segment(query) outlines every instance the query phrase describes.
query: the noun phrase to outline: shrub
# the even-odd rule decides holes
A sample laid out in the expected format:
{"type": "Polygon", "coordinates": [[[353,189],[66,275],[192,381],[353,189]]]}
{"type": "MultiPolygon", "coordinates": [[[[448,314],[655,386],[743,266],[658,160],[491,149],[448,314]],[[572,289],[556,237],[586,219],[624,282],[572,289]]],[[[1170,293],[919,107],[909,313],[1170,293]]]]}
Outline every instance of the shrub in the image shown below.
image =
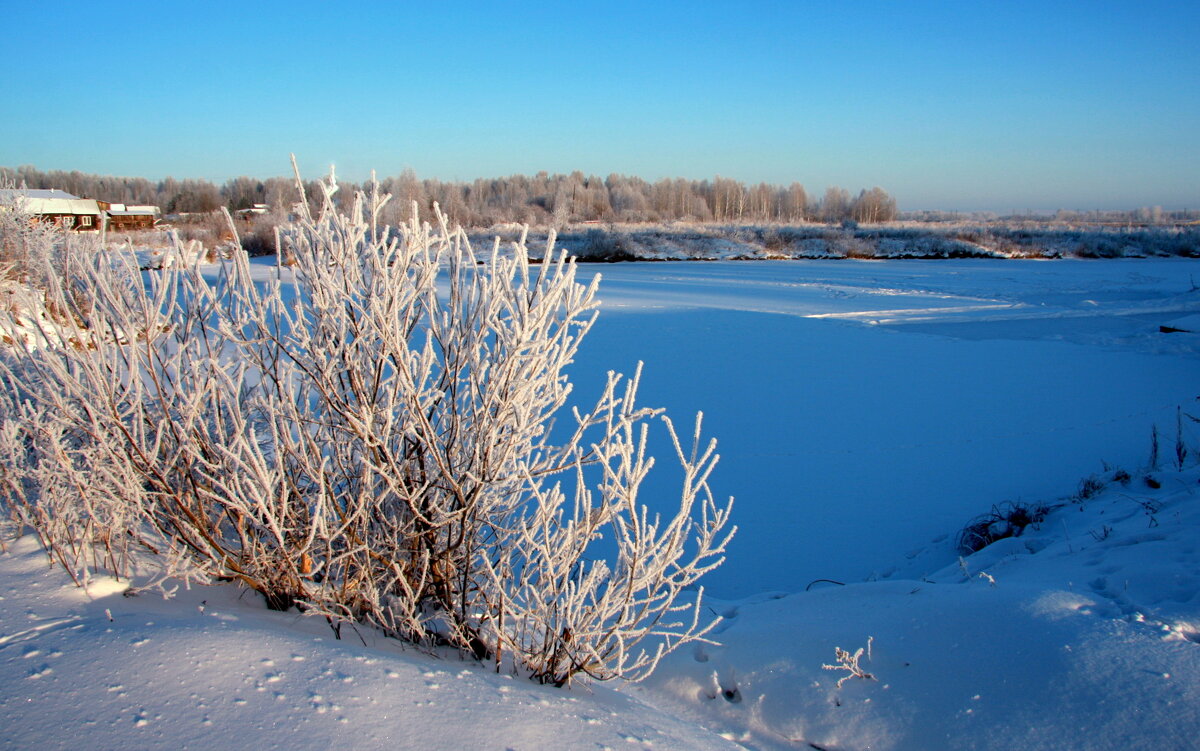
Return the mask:
{"type": "MultiPolygon", "coordinates": [[[[244,254],[238,252],[211,283],[195,268],[165,269],[145,282],[131,266],[75,257],[62,275],[95,291],[91,310],[75,310],[69,333],[81,346],[14,350],[0,360],[0,377],[10,386],[0,398],[0,490],[13,518],[36,529],[52,554],[81,577],[94,565],[128,577],[140,549],[162,579],[233,580],[260,592],[272,608],[296,607],[341,622],[360,621],[421,645],[446,645],[559,685],[577,676],[643,678],[665,653],[708,632],[699,598],[684,606],[679,596],[722,560],[730,506],[716,504],[707,482],[717,459],[714,442],[701,442],[699,416],[690,442],[680,442],[670,421],[662,417],[684,472],[675,514],[661,519],[636,501],[639,487],[654,461],[645,455],[648,426],[661,412],[635,405],[639,377],[612,375],[592,408],[571,410],[565,428],[551,429],[572,390],[563,372],[595,319],[595,287],[576,284],[574,265],[561,253],[532,273],[523,246],[510,259],[494,254],[481,264],[458,228],[412,222],[394,231],[377,223],[387,196],[359,193],[349,215],[335,211],[333,176],[322,187],[323,211],[311,214],[302,194],[296,222],[281,228],[282,257],[293,259],[294,284],[280,265],[259,285],[244,254]]],[[[71,300],[57,289],[49,295],[68,308],[71,300]]]]}
{"type": "Polygon", "coordinates": [[[597,228],[590,228],[584,235],[581,242],[577,244],[578,250],[575,255],[576,260],[583,262],[613,262],[638,260],[638,256],[633,252],[631,239],[624,233],[616,231],[607,231],[597,228]]]}
{"type": "Polygon", "coordinates": [[[228,235],[228,224],[219,210],[208,213],[170,216],[175,230],[184,242],[199,242],[208,248],[214,248],[221,244],[228,235]]]}
{"type": "Polygon", "coordinates": [[[967,524],[959,533],[956,543],[957,550],[964,555],[976,552],[998,540],[1010,537],[1020,536],[1026,527],[1042,522],[1048,512],[1047,507],[1040,505],[1028,505],[1021,503],[1005,502],[992,508],[990,512],[980,515],[967,524]]]}
{"type": "MultiPolygon", "coordinates": [[[[53,222],[39,220],[14,193],[0,195],[0,280],[10,280],[40,288],[46,285],[41,277],[44,269],[56,268],[55,247],[61,248],[69,244],[90,244],[91,237],[68,232],[53,222]]],[[[0,180],[0,190],[12,190],[11,184],[0,180]]]]}
{"type": "Polygon", "coordinates": [[[251,257],[267,255],[274,255],[278,252],[275,229],[278,223],[277,217],[269,215],[255,217],[245,231],[240,232],[240,243],[243,250],[251,257]]]}
{"type": "Polygon", "coordinates": [[[1095,496],[1104,490],[1105,484],[1101,479],[1094,476],[1088,476],[1080,481],[1078,490],[1075,497],[1079,501],[1085,501],[1095,496]]]}

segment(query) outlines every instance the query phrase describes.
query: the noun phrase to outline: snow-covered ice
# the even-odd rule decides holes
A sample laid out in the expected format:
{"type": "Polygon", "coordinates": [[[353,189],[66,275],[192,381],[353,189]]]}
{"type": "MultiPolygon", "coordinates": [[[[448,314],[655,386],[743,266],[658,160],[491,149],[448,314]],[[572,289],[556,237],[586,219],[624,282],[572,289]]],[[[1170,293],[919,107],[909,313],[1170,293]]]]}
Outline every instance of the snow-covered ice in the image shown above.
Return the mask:
{"type": "Polygon", "coordinates": [[[886,576],[912,548],[958,529],[971,517],[1001,502],[1053,498],[1073,492],[1081,479],[1102,470],[1104,462],[1131,470],[1147,459],[1153,426],[1174,430],[1177,405],[1200,404],[1200,335],[1160,333],[1159,325],[1200,309],[1195,262],[1174,260],[1084,261],[882,261],[613,264],[601,267],[604,311],[579,356],[574,378],[579,396],[595,392],[607,367],[629,372],[644,359],[642,402],[666,407],[678,419],[703,409],[707,432],[717,438],[722,459],[714,480],[717,492],[735,496],[739,533],[729,551],[730,563],[710,575],[707,587],[720,596],[738,597],[776,590],[793,591],[818,578],[848,580],[886,576]]]}
{"type": "MultiPolygon", "coordinates": [[[[1066,749],[1191,748],[1200,729],[1200,467],[1200,423],[1200,335],[1187,331],[1200,312],[1195,262],[1142,259],[1102,261],[845,261],[622,264],[583,268],[602,273],[603,312],[571,372],[580,401],[594,395],[607,368],[628,372],[645,360],[641,402],[666,407],[678,422],[703,409],[706,431],[721,442],[715,490],[734,497],[738,536],[708,585],[721,643],[678,650],[646,683],[547,689],[447,656],[431,656],[347,627],[338,641],[323,621],[265,611],[255,597],[227,587],[197,588],[171,599],[122,596],[123,585],[102,579],[79,591],[25,539],[0,558],[0,745],[6,748],[352,747],[357,748],[571,748],[1066,749]],[[1051,506],[1044,520],[959,561],[954,537],[971,518],[1007,501],[1051,506]],[[826,669],[837,646],[853,652],[871,640],[860,662],[873,681],[826,669]],[[1174,465],[1177,418],[1190,453],[1181,472],[1174,465]],[[1161,442],[1159,467],[1146,467],[1155,425],[1161,442]],[[1086,500],[1069,498],[1092,476],[1086,500]]],[[[668,472],[642,498],[670,507],[668,472]]]]}

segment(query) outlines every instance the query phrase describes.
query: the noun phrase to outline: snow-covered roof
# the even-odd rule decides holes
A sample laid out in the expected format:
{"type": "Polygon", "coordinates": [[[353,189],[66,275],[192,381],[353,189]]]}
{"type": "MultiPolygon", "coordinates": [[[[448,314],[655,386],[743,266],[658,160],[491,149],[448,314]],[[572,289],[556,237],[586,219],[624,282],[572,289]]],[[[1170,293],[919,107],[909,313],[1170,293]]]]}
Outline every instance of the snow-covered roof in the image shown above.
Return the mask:
{"type": "Polygon", "coordinates": [[[34,214],[43,215],[50,214],[69,215],[98,215],[102,212],[96,200],[81,198],[57,189],[43,190],[13,189],[0,190],[0,200],[19,202],[21,210],[34,214]]]}
{"type": "Polygon", "coordinates": [[[9,199],[17,197],[22,197],[28,199],[77,199],[79,197],[58,189],[0,189],[0,199],[9,199]]]}
{"type": "Polygon", "coordinates": [[[21,201],[22,209],[32,214],[61,214],[84,215],[98,215],[102,212],[97,201],[93,199],[71,198],[26,198],[21,201]]]}

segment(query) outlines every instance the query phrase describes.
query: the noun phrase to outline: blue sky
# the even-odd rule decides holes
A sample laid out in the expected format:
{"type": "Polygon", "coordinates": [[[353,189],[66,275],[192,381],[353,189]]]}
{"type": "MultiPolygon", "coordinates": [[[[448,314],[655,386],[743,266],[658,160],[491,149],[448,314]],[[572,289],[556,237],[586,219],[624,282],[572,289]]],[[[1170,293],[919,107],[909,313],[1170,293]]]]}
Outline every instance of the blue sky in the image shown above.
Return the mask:
{"type": "Polygon", "coordinates": [[[349,179],[413,169],[422,177],[460,180],[537,171],[634,174],[646,178],[727,176],[748,182],[803,183],[812,195],[834,184],[853,190],[882,185],[907,209],[1200,208],[1200,4],[1179,2],[765,2],[381,3],[267,2],[48,4],[5,2],[6,58],[0,102],[0,165],[162,178],[286,175],[290,151],[313,176],[332,163],[349,179]]]}

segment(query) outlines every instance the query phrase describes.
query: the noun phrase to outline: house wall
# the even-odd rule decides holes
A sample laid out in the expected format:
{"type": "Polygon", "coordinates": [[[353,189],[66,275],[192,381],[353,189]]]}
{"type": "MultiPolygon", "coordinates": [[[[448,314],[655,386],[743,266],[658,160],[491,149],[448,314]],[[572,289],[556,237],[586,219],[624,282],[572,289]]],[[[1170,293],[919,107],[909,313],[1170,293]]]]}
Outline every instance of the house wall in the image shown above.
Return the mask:
{"type": "Polygon", "coordinates": [[[147,214],[138,214],[134,215],[110,215],[108,218],[108,229],[118,231],[152,229],[154,225],[154,216],[147,214]]]}
{"type": "Polygon", "coordinates": [[[100,216],[88,214],[43,213],[35,215],[38,220],[58,224],[77,231],[98,231],[100,227],[100,216]]]}

